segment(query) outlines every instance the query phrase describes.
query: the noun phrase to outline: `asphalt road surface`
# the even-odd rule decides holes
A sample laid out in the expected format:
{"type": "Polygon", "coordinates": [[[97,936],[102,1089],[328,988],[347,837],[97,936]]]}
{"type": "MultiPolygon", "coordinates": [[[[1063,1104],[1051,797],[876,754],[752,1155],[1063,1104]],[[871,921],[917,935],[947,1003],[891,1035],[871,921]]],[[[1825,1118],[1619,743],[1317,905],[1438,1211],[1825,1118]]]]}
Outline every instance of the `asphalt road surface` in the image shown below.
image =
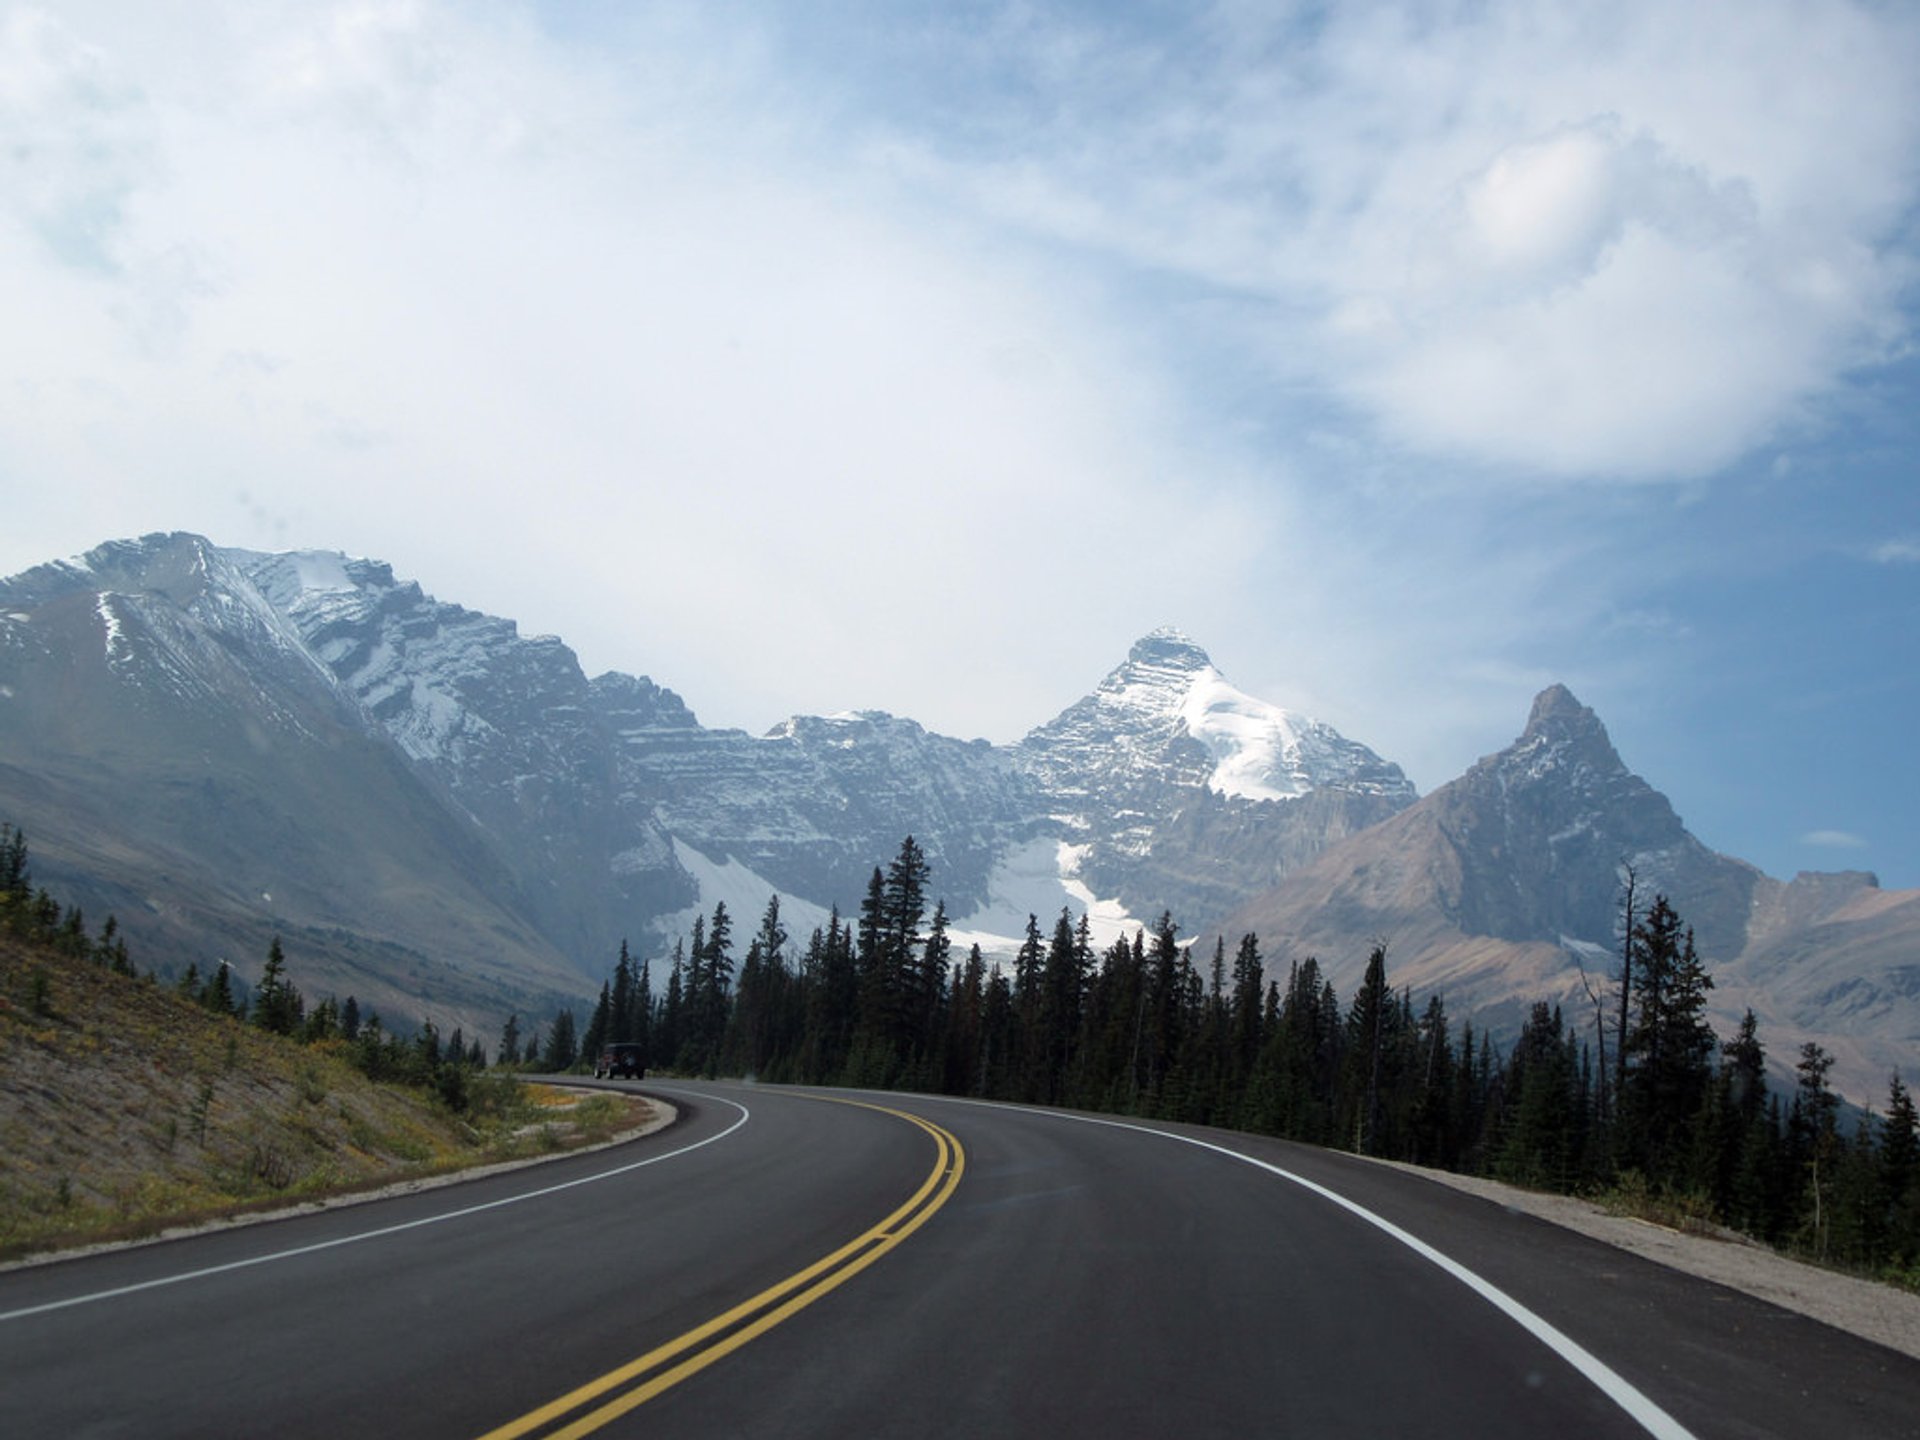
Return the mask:
{"type": "Polygon", "coordinates": [[[1920,1361],[1400,1171],[1278,1141],[916,1096],[661,1082],[644,1086],[680,1107],[681,1123],[625,1146],[438,1191],[0,1274],[0,1437],[408,1436],[410,1440],[521,1436],[1496,1436],[1920,1437],[1920,1361]]]}

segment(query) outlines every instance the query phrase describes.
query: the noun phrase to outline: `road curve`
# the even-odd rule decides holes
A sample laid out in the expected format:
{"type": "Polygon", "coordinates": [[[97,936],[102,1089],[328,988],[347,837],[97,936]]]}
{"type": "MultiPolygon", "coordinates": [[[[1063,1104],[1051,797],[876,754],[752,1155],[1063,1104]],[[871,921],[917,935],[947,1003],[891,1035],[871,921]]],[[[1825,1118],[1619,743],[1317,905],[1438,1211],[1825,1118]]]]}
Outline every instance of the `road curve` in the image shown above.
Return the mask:
{"type": "Polygon", "coordinates": [[[422,1195],[0,1275],[0,1435],[393,1435],[473,1439],[491,1433],[687,1436],[990,1435],[1643,1436],[1647,1434],[1910,1436],[1920,1432],[1920,1362],[1402,1172],[1303,1147],[1182,1127],[1129,1125],[918,1096],[841,1095],[879,1110],[767,1087],[662,1083],[683,1121],[632,1145],[422,1195]],[[677,1358],[623,1378],[649,1356],[698,1354],[751,1326],[757,1332],[641,1395],[677,1358]],[[1586,1354],[1649,1407],[1638,1417],[1575,1363],[1586,1354]],[[1489,1300],[1489,1290],[1566,1340],[1559,1352],[1489,1300]],[[545,1408],[604,1377],[590,1402],[545,1408]],[[762,1307],[709,1333],[708,1323],[752,1304],[762,1307]]]}

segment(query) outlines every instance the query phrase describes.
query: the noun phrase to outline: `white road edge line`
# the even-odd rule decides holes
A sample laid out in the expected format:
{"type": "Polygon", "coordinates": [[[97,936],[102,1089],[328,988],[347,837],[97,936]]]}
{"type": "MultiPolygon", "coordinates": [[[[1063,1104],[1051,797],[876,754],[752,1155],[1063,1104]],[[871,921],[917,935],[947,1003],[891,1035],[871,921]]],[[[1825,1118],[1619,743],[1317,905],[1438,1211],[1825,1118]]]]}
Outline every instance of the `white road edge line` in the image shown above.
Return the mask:
{"type": "Polygon", "coordinates": [[[1693,1434],[1605,1362],[1549,1322],[1471,1270],[1400,1227],[1333,1190],[1296,1173],[1219,1144],[1174,1132],[1130,1122],[959,1097],[915,1096],[919,1099],[1010,1110],[1149,1134],[1219,1153],[1273,1174],[1335,1204],[1394,1239],[1462,1283],[1515,1322],[1573,1367],[1657,1440],[1698,1440],[1693,1434]]]}
{"type": "Polygon", "coordinates": [[[688,1154],[731,1135],[751,1119],[746,1106],[719,1096],[702,1096],[729,1104],[740,1111],[740,1118],[724,1130],[692,1144],[639,1161],[509,1197],[325,1241],[261,1255],[103,1291],[93,1292],[0,1313],[0,1323],[220,1275],[228,1272],[296,1258],[360,1242],[377,1239],[537,1199],[618,1176],[688,1154]]]}

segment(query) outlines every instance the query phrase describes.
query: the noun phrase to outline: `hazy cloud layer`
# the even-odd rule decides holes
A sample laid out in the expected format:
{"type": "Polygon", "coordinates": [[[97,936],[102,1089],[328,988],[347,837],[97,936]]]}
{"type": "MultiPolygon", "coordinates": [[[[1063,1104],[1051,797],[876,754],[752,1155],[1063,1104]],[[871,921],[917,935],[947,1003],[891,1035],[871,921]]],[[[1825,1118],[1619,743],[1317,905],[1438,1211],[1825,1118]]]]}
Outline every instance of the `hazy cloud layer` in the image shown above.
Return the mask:
{"type": "Polygon", "coordinates": [[[905,140],[898,163],[1033,231],[1268,305],[1247,327],[1275,381],[1307,381],[1360,408],[1408,446],[1537,474],[1666,477],[1706,474],[1768,439],[1803,406],[1905,340],[1893,305],[1913,279],[1911,256],[1894,246],[1910,223],[1919,117],[1920,14],[1901,7],[1761,4],[1367,5],[1305,13],[1229,3],[1206,8],[1176,39],[1029,15],[1017,37],[993,36],[992,63],[1024,55],[1029,83],[942,138],[905,140]]]}
{"type": "MultiPolygon", "coordinates": [[[[1187,627],[1244,688],[1322,716],[1437,785],[1517,733],[1534,690],[1561,679],[1621,728],[1664,725],[1731,669],[1702,662],[1732,587],[1815,548],[1885,582],[1909,573],[1919,523],[1898,477],[1862,481],[1828,450],[1835,410],[1910,342],[1920,111],[1920,11],[1842,3],[1703,5],[1205,7],[577,4],[492,0],[0,4],[0,477],[9,501],[0,572],[153,528],[194,528],[228,545],[332,547],[388,559],[441,595],[567,637],[589,667],[652,672],[712,722],[765,727],[790,712],[884,705],[952,733],[1010,739],[1078,696],[1157,623],[1187,627]]],[[[1883,842],[1887,827],[1820,804],[1781,824],[1784,844],[1827,818],[1883,842]]],[[[1853,633],[1891,633],[1884,601],[1853,633]]]]}
{"type": "Polygon", "coordinates": [[[1824,849],[1857,850],[1868,848],[1869,842],[1861,836],[1838,830],[1815,830],[1800,837],[1803,844],[1824,849]]]}

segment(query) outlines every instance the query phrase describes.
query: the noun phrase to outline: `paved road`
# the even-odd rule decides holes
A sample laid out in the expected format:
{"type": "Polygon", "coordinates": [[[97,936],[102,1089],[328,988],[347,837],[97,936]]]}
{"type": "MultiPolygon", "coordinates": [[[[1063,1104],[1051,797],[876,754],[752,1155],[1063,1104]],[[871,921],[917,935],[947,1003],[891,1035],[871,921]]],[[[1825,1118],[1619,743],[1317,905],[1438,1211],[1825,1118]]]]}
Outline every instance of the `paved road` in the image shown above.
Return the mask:
{"type": "Polygon", "coordinates": [[[661,1084],[683,1121],[634,1145],[419,1196],[0,1275],[0,1436],[492,1435],[718,1436],[1205,1436],[1920,1436],[1920,1362],[1415,1177],[1327,1152],[1182,1127],[1140,1128],[924,1097],[853,1095],[879,1110],[769,1088],[661,1084]]]}

